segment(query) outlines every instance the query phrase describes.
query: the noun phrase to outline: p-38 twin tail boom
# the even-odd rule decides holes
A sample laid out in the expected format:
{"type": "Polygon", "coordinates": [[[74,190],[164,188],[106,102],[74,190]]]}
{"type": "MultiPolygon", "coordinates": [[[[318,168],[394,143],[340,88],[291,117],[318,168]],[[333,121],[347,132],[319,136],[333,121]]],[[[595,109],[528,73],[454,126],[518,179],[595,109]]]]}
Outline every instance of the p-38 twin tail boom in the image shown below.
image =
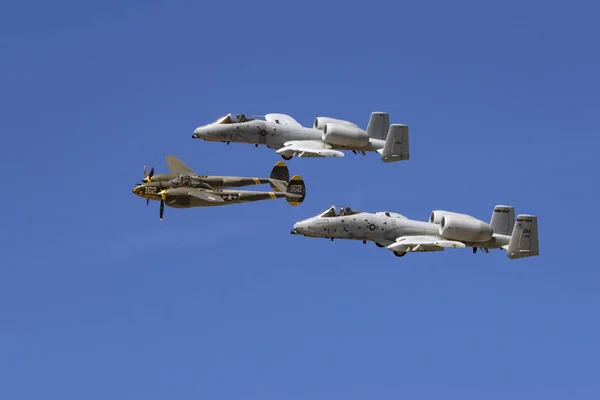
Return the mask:
{"type": "Polygon", "coordinates": [[[389,124],[389,114],[384,112],[372,112],[366,131],[351,122],[327,117],[316,117],[312,127],[304,127],[289,115],[272,113],[261,117],[247,117],[242,114],[234,118],[229,114],[209,124],[196,128],[192,137],[209,141],[245,143],[266,146],[277,151],[286,160],[296,157],[344,157],[344,150],[356,153],[376,152],[380,154],[383,162],[410,160],[408,126],[401,124],[389,124]]]}
{"type": "Polygon", "coordinates": [[[491,249],[506,249],[507,256],[511,259],[539,256],[538,231],[538,216],[521,214],[514,221],[514,207],[497,205],[494,209],[490,222],[487,223],[469,215],[437,210],[432,212],[428,222],[411,220],[400,214],[388,212],[369,213],[353,210],[349,207],[340,209],[338,213],[335,206],[316,216],[296,223],[291,233],[308,237],[350,239],[375,242],[378,247],[385,247],[393,252],[396,256],[401,257],[410,252],[423,252],[442,251],[447,248],[461,248],[472,247],[474,254],[479,247],[487,253],[491,249]]]}
{"type": "Polygon", "coordinates": [[[183,208],[216,206],[283,198],[292,206],[298,205],[304,201],[306,192],[305,184],[300,176],[293,176],[290,180],[288,169],[284,162],[280,161],[273,167],[269,178],[227,176],[216,176],[198,175],[178,158],[173,156],[167,156],[166,159],[170,174],[154,174],[154,167],[147,175],[144,167],[146,177],[143,179],[143,183],[136,184],[132,191],[135,195],[145,198],[148,205],[149,200],[160,201],[160,219],[162,220],[165,205],[175,208],[183,208]],[[222,190],[226,188],[231,188],[254,185],[264,184],[269,183],[273,191],[222,190]]]}

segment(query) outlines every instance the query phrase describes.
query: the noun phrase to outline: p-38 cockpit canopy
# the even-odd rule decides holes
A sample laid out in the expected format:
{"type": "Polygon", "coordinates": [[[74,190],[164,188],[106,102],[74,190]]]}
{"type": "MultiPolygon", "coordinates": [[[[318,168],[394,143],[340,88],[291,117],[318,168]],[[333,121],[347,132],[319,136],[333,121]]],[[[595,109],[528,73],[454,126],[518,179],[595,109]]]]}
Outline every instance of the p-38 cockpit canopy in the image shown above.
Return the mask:
{"type": "Polygon", "coordinates": [[[325,211],[318,215],[318,217],[325,218],[332,217],[347,216],[357,214],[362,212],[360,211],[351,209],[351,207],[337,206],[333,205],[325,211]]]}
{"type": "Polygon", "coordinates": [[[186,174],[180,174],[180,175],[171,180],[171,182],[174,186],[179,187],[189,187],[197,185],[202,183],[202,181],[196,178],[186,174]]]}

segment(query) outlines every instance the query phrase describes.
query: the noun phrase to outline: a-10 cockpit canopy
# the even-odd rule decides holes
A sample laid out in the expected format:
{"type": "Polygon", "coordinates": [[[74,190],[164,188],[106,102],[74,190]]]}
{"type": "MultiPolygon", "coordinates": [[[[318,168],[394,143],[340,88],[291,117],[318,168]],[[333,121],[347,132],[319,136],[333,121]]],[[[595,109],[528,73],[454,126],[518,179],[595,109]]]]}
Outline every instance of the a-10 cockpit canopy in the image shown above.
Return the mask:
{"type": "Polygon", "coordinates": [[[257,117],[255,116],[251,116],[249,117],[244,114],[236,114],[235,117],[230,113],[226,115],[217,119],[217,120],[212,123],[215,124],[231,124],[247,122],[257,119],[257,117]]]}
{"type": "Polygon", "coordinates": [[[361,211],[354,210],[349,207],[337,206],[333,205],[325,211],[318,215],[318,217],[332,217],[347,216],[360,213],[361,211]]]}
{"type": "Polygon", "coordinates": [[[293,127],[303,127],[295,119],[290,116],[285,114],[275,113],[271,113],[264,115],[254,115],[248,116],[244,114],[235,114],[235,118],[232,113],[230,113],[207,125],[220,124],[226,125],[231,124],[243,123],[257,120],[266,121],[270,122],[275,124],[286,125],[293,127]]]}
{"type": "MultiPolygon", "coordinates": [[[[339,206],[333,205],[325,211],[319,214],[317,217],[324,218],[338,217],[343,216],[347,216],[362,213],[362,211],[356,210],[349,207],[339,206]]],[[[382,215],[393,218],[404,219],[408,219],[403,215],[396,213],[390,212],[384,211],[386,212],[378,212],[374,214],[378,215],[382,215]]]]}

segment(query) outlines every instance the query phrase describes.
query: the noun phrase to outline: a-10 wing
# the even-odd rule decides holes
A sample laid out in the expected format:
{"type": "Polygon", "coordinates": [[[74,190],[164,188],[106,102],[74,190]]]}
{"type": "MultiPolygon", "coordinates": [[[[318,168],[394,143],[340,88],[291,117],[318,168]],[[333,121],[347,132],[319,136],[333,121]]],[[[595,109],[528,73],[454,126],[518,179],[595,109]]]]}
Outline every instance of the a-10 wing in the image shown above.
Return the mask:
{"type": "Polygon", "coordinates": [[[407,236],[397,237],[396,242],[386,247],[390,250],[398,252],[414,252],[437,251],[442,251],[446,248],[464,248],[466,247],[464,243],[452,240],[442,239],[438,237],[426,235],[419,236],[407,236]]]}
{"type": "Polygon", "coordinates": [[[315,140],[297,140],[293,141],[284,142],[284,147],[278,150],[277,153],[284,156],[311,157],[344,157],[344,153],[333,149],[328,145],[323,142],[315,140]]]}

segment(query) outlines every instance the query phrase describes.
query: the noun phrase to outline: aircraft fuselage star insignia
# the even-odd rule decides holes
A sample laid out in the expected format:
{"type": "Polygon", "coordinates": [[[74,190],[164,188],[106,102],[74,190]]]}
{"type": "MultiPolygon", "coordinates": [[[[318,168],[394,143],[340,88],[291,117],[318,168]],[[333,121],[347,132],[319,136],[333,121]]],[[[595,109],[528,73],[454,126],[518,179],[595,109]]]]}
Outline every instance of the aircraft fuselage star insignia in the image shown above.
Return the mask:
{"type": "Polygon", "coordinates": [[[147,174],[145,166],[143,183],[136,184],[132,191],[135,195],[145,198],[147,203],[151,200],[160,201],[160,219],[162,220],[165,205],[176,208],[183,208],[213,206],[242,203],[281,198],[285,198],[288,203],[293,206],[299,205],[304,201],[306,193],[306,187],[302,178],[296,175],[290,178],[289,171],[285,163],[281,161],[275,164],[269,178],[224,176],[197,175],[194,171],[175,156],[167,156],[166,159],[170,174],[154,174],[154,167],[147,174]],[[222,189],[264,184],[268,183],[273,191],[230,191],[222,189]]]}
{"type": "Polygon", "coordinates": [[[267,114],[263,117],[255,116],[249,118],[240,113],[235,117],[228,114],[211,123],[200,126],[195,129],[192,137],[214,142],[254,144],[257,148],[261,144],[273,149],[286,160],[296,157],[344,157],[344,151],[351,151],[355,154],[366,155],[366,152],[378,152],[383,162],[392,162],[410,159],[408,126],[403,124],[390,124],[388,112],[372,112],[366,130],[352,122],[328,117],[317,117],[311,127],[303,126],[289,115],[274,113],[267,114]]]}
{"type": "Polygon", "coordinates": [[[401,257],[410,252],[425,252],[442,251],[446,248],[462,248],[471,247],[474,253],[481,248],[486,254],[491,249],[506,249],[507,256],[511,259],[539,256],[537,216],[520,214],[515,220],[514,207],[497,205],[494,209],[491,220],[486,222],[466,214],[437,210],[431,212],[428,222],[411,220],[400,214],[388,212],[369,213],[353,210],[349,207],[343,207],[337,212],[335,205],[318,215],[298,222],[293,227],[292,234],[334,240],[334,238],[375,242],[378,247],[385,247],[393,252],[396,256],[401,257]],[[366,228],[359,220],[369,221],[366,228]]]}

